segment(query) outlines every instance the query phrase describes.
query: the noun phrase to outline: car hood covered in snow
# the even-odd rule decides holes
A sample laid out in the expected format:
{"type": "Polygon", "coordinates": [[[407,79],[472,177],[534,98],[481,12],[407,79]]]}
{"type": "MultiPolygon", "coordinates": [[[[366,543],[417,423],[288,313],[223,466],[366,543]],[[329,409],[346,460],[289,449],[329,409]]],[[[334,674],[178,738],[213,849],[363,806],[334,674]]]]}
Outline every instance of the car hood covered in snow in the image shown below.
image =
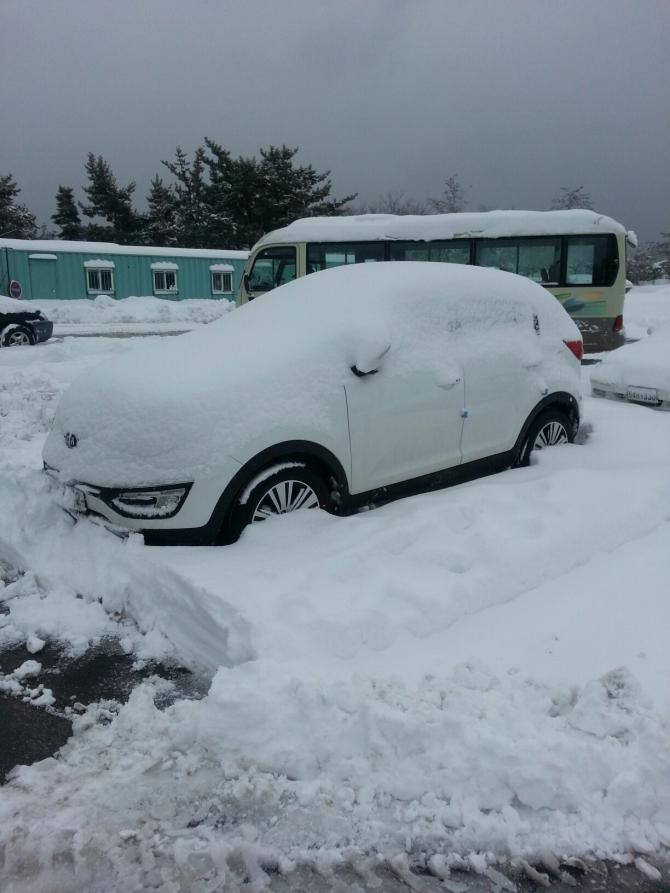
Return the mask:
{"type": "Polygon", "coordinates": [[[542,320],[542,340],[580,337],[570,318],[544,289],[518,276],[480,268],[424,263],[390,263],[336,268],[289,283],[196,332],[146,345],[103,365],[74,383],[61,400],[43,458],[66,478],[106,486],[150,485],[214,473],[221,456],[237,457],[238,448],[289,423],[296,439],[320,430],[327,437],[334,415],[328,411],[334,399],[343,400],[343,385],[352,380],[351,366],[367,371],[379,365],[398,373],[412,364],[432,365],[439,376],[445,363],[457,359],[462,322],[472,321],[467,350],[473,350],[472,332],[482,339],[520,338],[518,348],[527,350],[529,337],[508,324],[512,318],[539,313],[542,320]]]}

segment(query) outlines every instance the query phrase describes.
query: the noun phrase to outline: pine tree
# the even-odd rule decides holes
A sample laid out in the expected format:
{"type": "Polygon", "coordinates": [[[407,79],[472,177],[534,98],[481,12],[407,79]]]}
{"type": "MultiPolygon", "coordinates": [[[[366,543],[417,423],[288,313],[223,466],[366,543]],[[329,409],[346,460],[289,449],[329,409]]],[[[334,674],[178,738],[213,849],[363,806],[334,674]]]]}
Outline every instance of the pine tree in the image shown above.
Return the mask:
{"type": "Polygon", "coordinates": [[[132,198],[136,185],[133,181],[124,187],[119,187],[110,166],[101,155],[97,156],[89,152],[87,157],[86,168],[89,184],[83,189],[89,200],[89,205],[80,204],[84,216],[91,218],[102,218],[107,225],[92,224],[88,229],[88,235],[110,240],[123,244],[130,244],[137,240],[142,221],[140,216],[132,208],[132,198]]]}
{"type": "Polygon", "coordinates": [[[332,185],[329,171],[319,173],[310,165],[296,165],[294,160],[299,148],[282,147],[260,148],[260,159],[239,159],[237,163],[236,179],[237,201],[231,205],[238,213],[234,214],[235,240],[238,246],[248,248],[264,233],[284,226],[298,218],[318,215],[331,216],[343,213],[343,207],[355,198],[356,194],[349,195],[341,199],[335,199],[330,196],[332,185]]]}
{"type": "Polygon", "coordinates": [[[11,174],[0,176],[0,237],[23,239],[34,239],[37,231],[35,215],[30,212],[26,206],[15,201],[21,190],[14,180],[11,174]]]}
{"type": "Polygon", "coordinates": [[[583,186],[571,189],[564,187],[560,188],[561,195],[555,197],[552,201],[551,210],[571,209],[588,209],[592,210],[591,197],[590,193],[586,192],[583,186]]]}
{"type": "Polygon", "coordinates": [[[193,162],[189,164],[188,155],[177,145],[174,162],[162,161],[163,165],[172,173],[176,180],[173,187],[176,198],[176,234],[177,244],[181,247],[215,247],[211,240],[210,225],[214,222],[210,211],[208,189],[204,174],[205,168],[205,153],[203,148],[199,148],[195,151],[193,162]]]}
{"type": "Polygon", "coordinates": [[[177,198],[174,187],[165,185],[157,173],[151,181],[151,189],[147,198],[148,210],[144,220],[143,239],[143,244],[159,246],[173,246],[178,243],[177,198]]]}
{"type": "Polygon", "coordinates": [[[58,237],[67,240],[81,240],[84,236],[79,212],[74,197],[74,191],[72,188],[59,185],[56,197],[57,210],[51,217],[54,223],[59,226],[60,230],[58,237]]]}
{"type": "Polygon", "coordinates": [[[465,191],[460,183],[458,175],[453,175],[446,179],[443,188],[442,196],[438,198],[428,198],[429,207],[436,213],[456,213],[464,211],[466,207],[465,191]]]}

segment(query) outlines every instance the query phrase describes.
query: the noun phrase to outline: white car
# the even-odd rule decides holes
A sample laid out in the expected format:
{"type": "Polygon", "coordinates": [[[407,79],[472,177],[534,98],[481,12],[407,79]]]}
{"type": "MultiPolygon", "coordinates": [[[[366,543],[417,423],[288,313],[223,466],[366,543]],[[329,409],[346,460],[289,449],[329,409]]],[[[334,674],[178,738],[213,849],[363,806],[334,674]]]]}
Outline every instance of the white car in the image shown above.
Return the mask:
{"type": "Polygon", "coordinates": [[[435,263],[404,262],[337,267],[288,283],[196,332],[156,343],[102,365],[74,383],[63,396],[44,450],[45,469],[62,485],[69,510],[95,515],[116,528],[143,532],[148,543],[212,543],[233,541],[247,524],[299,508],[319,506],[343,514],[409,492],[448,484],[529,461],[531,449],[572,441],[579,425],[582,340],[577,327],[551,294],[525,278],[495,270],[435,263]]]}
{"type": "Polygon", "coordinates": [[[670,410],[670,333],[659,331],[649,337],[632,344],[628,344],[607,356],[591,372],[591,388],[594,396],[646,405],[657,409],[670,410]]]}

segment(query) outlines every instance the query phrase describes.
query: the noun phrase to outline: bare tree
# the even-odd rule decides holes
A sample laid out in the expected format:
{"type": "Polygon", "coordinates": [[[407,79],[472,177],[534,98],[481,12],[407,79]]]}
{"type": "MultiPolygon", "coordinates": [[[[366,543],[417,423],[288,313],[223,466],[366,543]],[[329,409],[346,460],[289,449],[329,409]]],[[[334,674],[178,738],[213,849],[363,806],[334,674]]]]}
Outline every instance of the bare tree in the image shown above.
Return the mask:
{"type": "Polygon", "coordinates": [[[560,189],[561,194],[553,199],[551,207],[552,210],[571,209],[588,209],[592,210],[591,197],[590,193],[586,192],[583,186],[571,189],[566,187],[560,189]]]}
{"type": "Polygon", "coordinates": [[[363,204],[351,209],[351,214],[364,214],[377,213],[403,215],[420,215],[426,213],[426,209],[425,204],[412,198],[406,198],[404,192],[389,190],[385,195],[380,197],[374,202],[363,204]]]}
{"type": "Polygon", "coordinates": [[[428,204],[431,210],[437,213],[455,213],[464,211],[466,207],[467,203],[465,196],[465,191],[460,182],[458,174],[451,176],[445,180],[442,196],[438,198],[428,198],[428,204]]]}

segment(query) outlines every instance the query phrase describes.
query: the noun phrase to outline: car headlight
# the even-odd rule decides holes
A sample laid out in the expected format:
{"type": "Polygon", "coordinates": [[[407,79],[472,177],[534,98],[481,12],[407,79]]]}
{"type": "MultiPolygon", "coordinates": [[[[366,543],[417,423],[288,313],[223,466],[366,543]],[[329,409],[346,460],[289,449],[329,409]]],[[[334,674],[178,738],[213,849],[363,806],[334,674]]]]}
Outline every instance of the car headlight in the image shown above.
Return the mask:
{"type": "Polygon", "coordinates": [[[116,511],[120,514],[127,517],[152,519],[173,517],[180,509],[190,488],[190,483],[166,488],[128,491],[109,495],[105,501],[116,511]]]}

